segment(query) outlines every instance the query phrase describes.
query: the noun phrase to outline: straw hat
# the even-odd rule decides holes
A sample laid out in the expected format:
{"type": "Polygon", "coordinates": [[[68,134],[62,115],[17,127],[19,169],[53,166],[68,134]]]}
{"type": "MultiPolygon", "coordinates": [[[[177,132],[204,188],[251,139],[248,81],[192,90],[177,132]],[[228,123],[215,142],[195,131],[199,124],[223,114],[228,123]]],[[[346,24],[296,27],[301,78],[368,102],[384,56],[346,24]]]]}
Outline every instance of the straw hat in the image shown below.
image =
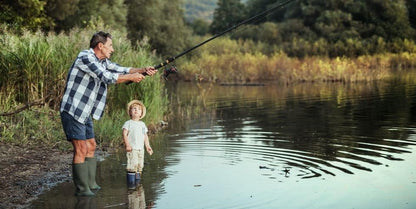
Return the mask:
{"type": "Polygon", "coordinates": [[[141,106],[142,112],[142,116],[141,114],[140,119],[144,118],[144,117],[146,114],[146,108],[142,102],[138,100],[134,100],[130,101],[127,105],[127,112],[129,116],[130,114],[130,107],[135,104],[141,106]]]}

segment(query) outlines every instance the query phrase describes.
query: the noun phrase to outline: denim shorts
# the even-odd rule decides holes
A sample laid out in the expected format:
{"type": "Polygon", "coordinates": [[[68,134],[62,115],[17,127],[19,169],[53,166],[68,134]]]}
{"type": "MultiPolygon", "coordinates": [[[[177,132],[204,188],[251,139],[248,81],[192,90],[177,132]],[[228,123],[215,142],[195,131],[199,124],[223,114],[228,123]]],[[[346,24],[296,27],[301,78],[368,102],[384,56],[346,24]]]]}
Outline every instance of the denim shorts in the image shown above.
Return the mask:
{"type": "Polygon", "coordinates": [[[79,140],[85,140],[90,139],[96,137],[94,136],[93,123],[91,117],[89,117],[85,124],[83,124],[77,121],[70,115],[66,112],[61,112],[61,120],[64,132],[66,136],[68,141],[71,141],[72,139],[79,140]]]}

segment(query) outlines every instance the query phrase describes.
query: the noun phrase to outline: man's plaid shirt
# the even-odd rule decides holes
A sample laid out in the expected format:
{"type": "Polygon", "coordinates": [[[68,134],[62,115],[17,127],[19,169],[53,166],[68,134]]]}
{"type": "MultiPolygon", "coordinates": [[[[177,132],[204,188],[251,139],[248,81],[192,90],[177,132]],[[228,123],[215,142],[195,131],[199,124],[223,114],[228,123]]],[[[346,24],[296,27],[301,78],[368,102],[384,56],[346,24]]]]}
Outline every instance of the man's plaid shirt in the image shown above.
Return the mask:
{"type": "Polygon", "coordinates": [[[93,49],[89,49],[80,52],[70,69],[67,77],[66,86],[60,109],[61,112],[66,112],[72,116],[81,123],[85,123],[90,116],[97,120],[100,119],[103,114],[106,103],[107,91],[107,84],[111,84],[116,83],[119,74],[125,74],[129,72],[130,68],[126,67],[122,67],[117,64],[112,62],[108,59],[100,60],[96,57],[93,49]]]}

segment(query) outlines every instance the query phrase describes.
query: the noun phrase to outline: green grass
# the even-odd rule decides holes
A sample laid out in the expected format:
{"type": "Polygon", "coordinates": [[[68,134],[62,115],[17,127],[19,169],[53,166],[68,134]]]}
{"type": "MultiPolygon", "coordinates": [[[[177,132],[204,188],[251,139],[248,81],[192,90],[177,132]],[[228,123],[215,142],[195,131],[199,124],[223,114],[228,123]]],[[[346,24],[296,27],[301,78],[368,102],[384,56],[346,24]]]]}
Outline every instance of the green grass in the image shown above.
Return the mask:
{"type": "MultiPolygon", "coordinates": [[[[49,34],[25,32],[21,35],[13,34],[4,29],[0,34],[0,87],[0,113],[11,112],[19,106],[44,98],[46,103],[41,106],[10,116],[1,116],[0,131],[0,141],[22,145],[45,144],[49,146],[67,148],[59,117],[59,107],[63,92],[68,71],[80,50],[88,49],[90,37],[98,30],[108,31],[112,34],[115,51],[111,59],[122,66],[139,67],[151,65],[155,62],[156,58],[150,51],[146,41],[139,43],[137,47],[133,47],[126,35],[98,24],[87,29],[73,29],[67,34],[49,34]]],[[[167,107],[167,99],[164,93],[164,81],[159,77],[160,73],[155,76],[147,78],[138,84],[126,85],[109,85],[109,94],[107,102],[106,116],[100,121],[95,122],[96,134],[103,146],[115,145],[113,141],[116,135],[120,136],[121,132],[120,122],[113,121],[112,117],[125,116],[124,112],[120,111],[125,109],[125,105],[132,99],[141,99],[148,108],[146,119],[148,124],[156,123],[162,119],[167,107]]]]}
{"type": "MultiPolygon", "coordinates": [[[[353,57],[337,57],[333,58],[314,56],[309,56],[301,58],[291,57],[275,48],[273,53],[267,50],[273,47],[251,41],[233,40],[225,37],[217,39],[198,49],[190,58],[178,61],[181,74],[181,79],[191,81],[224,82],[261,82],[267,80],[277,81],[283,83],[312,82],[364,82],[389,78],[395,70],[411,69],[416,67],[416,50],[410,50],[410,52],[390,53],[386,53],[353,57]]],[[[317,41],[307,49],[302,50],[309,50],[322,48],[317,41]]],[[[412,42],[405,42],[408,49],[416,48],[416,44],[412,42]]]]}
{"type": "MultiPolygon", "coordinates": [[[[112,33],[115,52],[111,60],[121,65],[138,67],[153,65],[161,60],[152,54],[145,39],[134,47],[122,32],[112,30],[98,24],[86,29],[74,29],[67,33],[51,34],[24,32],[18,35],[10,32],[1,25],[0,40],[0,107],[0,113],[13,111],[17,107],[45,97],[44,105],[10,116],[0,116],[0,141],[4,142],[24,145],[41,144],[62,149],[70,148],[64,137],[58,111],[65,83],[66,76],[71,65],[79,51],[88,48],[90,39],[93,33],[101,29],[112,33]]],[[[176,61],[180,71],[179,78],[183,80],[205,82],[258,82],[269,80],[284,83],[313,82],[363,82],[387,79],[398,70],[416,68],[416,52],[410,51],[395,54],[391,53],[361,56],[353,58],[341,57],[334,58],[322,57],[309,57],[299,58],[291,57],[264,43],[256,43],[252,41],[232,40],[226,37],[222,37],[193,51],[191,55],[176,61]]],[[[147,114],[143,121],[149,126],[154,126],[166,117],[169,102],[165,90],[164,81],[159,77],[162,73],[156,76],[148,77],[138,84],[109,86],[108,103],[104,117],[95,123],[97,141],[103,146],[118,146],[121,142],[121,126],[128,117],[125,111],[126,104],[134,98],[143,101],[147,108],[147,114]]],[[[305,47],[320,49],[324,47],[318,42],[305,47]]],[[[416,48],[414,42],[403,42],[407,48],[416,48]]],[[[186,107],[182,110],[186,113],[186,107]]]]}

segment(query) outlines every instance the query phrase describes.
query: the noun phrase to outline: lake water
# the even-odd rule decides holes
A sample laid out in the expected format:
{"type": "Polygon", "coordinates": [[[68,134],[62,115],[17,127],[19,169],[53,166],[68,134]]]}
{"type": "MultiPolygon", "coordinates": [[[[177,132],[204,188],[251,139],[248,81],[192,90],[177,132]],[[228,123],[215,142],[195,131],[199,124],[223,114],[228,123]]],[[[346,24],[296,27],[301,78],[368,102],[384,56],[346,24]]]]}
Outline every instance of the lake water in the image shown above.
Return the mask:
{"type": "Polygon", "coordinates": [[[136,190],[127,189],[125,167],[126,160],[124,152],[116,153],[105,158],[98,166],[98,182],[102,187],[93,198],[75,198],[73,182],[62,183],[34,201],[30,208],[157,208],[161,209],[188,208],[282,208],[287,209],[302,208],[331,209],[336,208],[375,209],[389,209],[416,208],[416,81],[411,77],[382,82],[345,84],[340,83],[279,85],[270,83],[258,86],[246,86],[179,83],[168,87],[173,117],[167,129],[150,138],[155,155],[146,157],[142,184],[136,190]]]}

